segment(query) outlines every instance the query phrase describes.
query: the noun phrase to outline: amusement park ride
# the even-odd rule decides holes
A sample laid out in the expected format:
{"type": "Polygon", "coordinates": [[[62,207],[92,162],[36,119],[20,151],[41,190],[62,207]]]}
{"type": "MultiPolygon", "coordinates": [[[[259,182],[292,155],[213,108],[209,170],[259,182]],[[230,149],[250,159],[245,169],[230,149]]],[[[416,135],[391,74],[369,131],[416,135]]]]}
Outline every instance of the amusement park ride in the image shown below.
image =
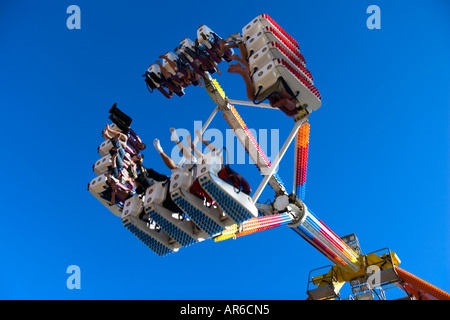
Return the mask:
{"type": "MultiPolygon", "coordinates": [[[[321,106],[321,97],[314,85],[313,78],[299,49],[298,43],[271,18],[265,13],[255,18],[239,32],[223,39],[206,26],[199,26],[196,40],[184,39],[174,51],[161,56],[162,61],[151,65],[144,76],[149,92],[158,91],[169,99],[175,94],[182,97],[186,87],[191,85],[204,87],[216,105],[203,127],[201,133],[205,131],[217,113],[221,113],[261,173],[263,178],[253,195],[243,186],[246,182],[241,176],[229,171],[223,160],[221,152],[211,152],[197,157],[196,161],[187,161],[186,154],[168,179],[161,181],[149,180],[148,187],[136,193],[136,185],[129,178],[128,168],[134,167],[133,156],[139,154],[140,137],[129,127],[132,120],[114,106],[110,112],[113,123],[109,127],[126,135],[128,140],[121,147],[124,152],[122,173],[113,177],[110,173],[116,159],[114,142],[107,137],[97,150],[102,157],[93,166],[96,177],[89,183],[88,190],[114,214],[120,218],[124,226],[158,256],[165,256],[187,246],[206,240],[223,241],[281,226],[289,227],[330,260],[333,265],[311,271],[308,280],[307,299],[341,299],[339,291],[345,283],[350,283],[353,295],[345,299],[366,300],[386,300],[386,289],[398,287],[407,295],[403,299],[449,300],[450,295],[398,267],[400,260],[396,254],[388,249],[362,254],[357,237],[353,233],[340,238],[304,204],[310,126],[307,117],[321,106]],[[267,157],[233,105],[244,105],[274,109],[282,91],[288,94],[287,99],[295,102],[295,109],[279,107],[293,122],[293,128],[272,164],[267,157]],[[217,71],[215,67],[219,62],[237,60],[247,67],[251,81],[247,86],[247,91],[253,92],[254,101],[240,101],[229,99],[216,80],[210,76],[217,71]],[[275,171],[291,143],[295,147],[294,186],[290,194],[275,171]],[[267,184],[275,193],[272,203],[266,204],[257,201],[267,184]],[[242,58],[234,54],[233,47],[240,50],[242,58]],[[272,104],[260,103],[268,99],[272,104]]],[[[183,145],[184,150],[194,151],[199,139],[198,135],[189,146],[183,145]]]]}

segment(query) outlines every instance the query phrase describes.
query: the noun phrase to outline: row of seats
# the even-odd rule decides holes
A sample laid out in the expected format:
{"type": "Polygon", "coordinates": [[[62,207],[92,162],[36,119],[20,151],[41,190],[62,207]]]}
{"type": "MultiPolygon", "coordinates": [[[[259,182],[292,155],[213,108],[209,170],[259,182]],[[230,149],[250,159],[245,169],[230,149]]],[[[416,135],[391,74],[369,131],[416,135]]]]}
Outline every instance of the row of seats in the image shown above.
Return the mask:
{"type": "Polygon", "coordinates": [[[205,25],[201,25],[197,31],[197,37],[194,41],[189,38],[183,39],[173,52],[168,52],[160,56],[161,60],[151,65],[143,76],[150,92],[157,90],[161,92],[166,98],[170,98],[175,94],[183,97],[185,88],[192,84],[196,86],[200,84],[200,80],[206,73],[213,74],[218,71],[217,64],[223,61],[230,61],[230,57],[234,54],[232,49],[225,50],[222,54],[220,47],[220,42],[222,38],[205,25]]]}
{"type": "Polygon", "coordinates": [[[110,111],[109,119],[114,122],[108,126],[111,132],[118,132],[122,134],[126,137],[126,143],[122,147],[123,151],[123,155],[113,156],[119,152],[115,151],[116,146],[111,138],[107,137],[112,133],[106,133],[106,127],[102,133],[102,137],[104,140],[97,149],[98,153],[102,157],[93,164],[92,169],[97,176],[89,183],[88,188],[101,202],[117,216],[121,216],[121,210],[126,200],[136,194],[136,171],[136,164],[133,159],[137,156],[141,156],[145,145],[141,139],[131,127],[132,119],[124,113],[114,104],[110,111]],[[116,173],[111,169],[114,167],[119,167],[116,173]]]}
{"type": "MultiPolygon", "coordinates": [[[[270,17],[266,14],[261,14],[254,19],[241,29],[246,48],[255,92],[258,94],[255,97],[255,102],[260,102],[273,94],[283,88],[294,98],[299,109],[304,109],[309,113],[313,110],[317,110],[321,105],[321,97],[318,90],[314,85],[312,73],[306,68],[306,61],[301,52],[297,41],[282,28],[270,17]]],[[[294,109],[292,113],[282,110],[291,117],[297,113],[294,109]]]]}

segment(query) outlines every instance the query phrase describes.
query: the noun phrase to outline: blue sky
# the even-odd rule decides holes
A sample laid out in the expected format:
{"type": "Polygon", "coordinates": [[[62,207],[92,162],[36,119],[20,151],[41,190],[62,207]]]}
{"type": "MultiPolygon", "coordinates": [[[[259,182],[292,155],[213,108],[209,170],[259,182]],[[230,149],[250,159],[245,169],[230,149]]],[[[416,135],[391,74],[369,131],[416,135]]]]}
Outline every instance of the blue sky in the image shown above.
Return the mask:
{"type": "MultiPolygon", "coordinates": [[[[199,25],[205,24],[223,37],[236,32],[261,13],[267,13],[297,40],[322,97],[322,107],[310,116],[311,129],[306,196],[305,204],[339,236],[356,233],[365,254],[385,247],[395,251],[402,261],[400,267],[446,291],[450,291],[449,210],[449,104],[450,4],[446,1],[246,1],[230,1],[219,9],[206,5],[191,7],[180,1],[157,4],[149,1],[2,1],[0,5],[0,90],[5,148],[1,162],[4,176],[2,220],[0,224],[0,299],[305,299],[309,271],[331,263],[289,228],[283,227],[240,238],[221,242],[205,241],[163,258],[150,251],[122,226],[121,222],[87,191],[87,184],[95,176],[91,166],[100,157],[97,151],[110,106],[115,102],[133,118],[133,128],[149,146],[145,153],[145,164],[162,173],[169,174],[150,142],[157,136],[165,148],[172,149],[169,127],[193,129],[194,121],[205,121],[215,106],[202,88],[188,87],[184,97],[164,98],[161,94],[148,92],[141,76],[160,54],[172,50],[185,37],[194,38],[199,25]],[[81,7],[81,30],[68,30],[66,8],[73,3],[81,7]],[[366,8],[373,3],[381,8],[381,30],[368,30],[366,8]],[[75,264],[81,269],[81,290],[68,290],[66,268],[75,264]]],[[[279,129],[281,146],[293,123],[280,111],[237,107],[248,127],[256,129],[279,129]]],[[[245,100],[244,84],[237,75],[226,73],[227,65],[223,62],[218,80],[230,98],[245,100]]],[[[278,171],[289,191],[292,187],[293,151],[291,147],[278,171]]],[[[255,191],[261,178],[253,164],[234,165],[236,171],[243,172],[255,191]]],[[[219,114],[210,127],[224,130],[228,127],[219,114]]],[[[268,187],[261,196],[262,201],[274,197],[268,187]]]]}

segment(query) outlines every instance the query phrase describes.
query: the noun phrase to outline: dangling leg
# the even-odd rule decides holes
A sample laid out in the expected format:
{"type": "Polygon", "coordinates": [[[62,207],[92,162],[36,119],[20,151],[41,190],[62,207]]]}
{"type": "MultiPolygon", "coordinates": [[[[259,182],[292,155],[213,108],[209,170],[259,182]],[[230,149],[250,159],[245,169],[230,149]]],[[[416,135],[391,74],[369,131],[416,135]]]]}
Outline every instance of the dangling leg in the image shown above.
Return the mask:
{"type": "Polygon", "coordinates": [[[249,65],[247,61],[242,58],[238,55],[235,54],[235,55],[230,56],[229,59],[231,60],[235,60],[239,62],[247,68],[249,68],[249,65]]]}
{"type": "MultiPolygon", "coordinates": [[[[170,128],[171,134],[171,141],[175,142],[177,146],[180,150],[181,154],[191,163],[195,162],[196,158],[195,157],[192,153],[192,151],[191,147],[187,147],[182,143],[180,142],[175,128],[170,128]]],[[[190,135],[187,139],[188,145],[190,145],[191,143],[190,135]]]]}
{"type": "Polygon", "coordinates": [[[154,145],[154,146],[160,155],[163,160],[163,161],[168,168],[172,170],[174,169],[178,169],[179,168],[170,157],[165,154],[160,144],[160,143],[159,139],[155,139],[153,143],[154,145]]]}
{"type": "Polygon", "coordinates": [[[245,44],[242,42],[238,43],[238,45],[239,48],[241,53],[241,57],[237,54],[231,55],[229,58],[229,60],[235,60],[241,63],[245,68],[249,69],[250,67],[248,61],[248,56],[245,44]]]}
{"type": "Polygon", "coordinates": [[[119,141],[125,149],[128,138],[128,136],[116,130],[111,129],[108,124],[107,124],[102,134],[105,139],[110,139],[119,140],[119,141]]]}
{"type": "Polygon", "coordinates": [[[290,111],[294,112],[295,115],[297,112],[295,99],[296,98],[291,95],[285,90],[284,89],[281,93],[281,99],[272,104],[271,103],[272,107],[276,107],[281,109],[283,107],[290,111]]]}
{"type": "MultiPolygon", "coordinates": [[[[240,35],[235,34],[228,37],[228,39],[224,40],[220,40],[219,44],[221,53],[223,56],[227,49],[238,48],[239,48],[241,55],[243,60],[248,61],[248,55],[245,43],[240,35]]],[[[244,65],[248,64],[249,63],[245,63],[244,65]]]]}

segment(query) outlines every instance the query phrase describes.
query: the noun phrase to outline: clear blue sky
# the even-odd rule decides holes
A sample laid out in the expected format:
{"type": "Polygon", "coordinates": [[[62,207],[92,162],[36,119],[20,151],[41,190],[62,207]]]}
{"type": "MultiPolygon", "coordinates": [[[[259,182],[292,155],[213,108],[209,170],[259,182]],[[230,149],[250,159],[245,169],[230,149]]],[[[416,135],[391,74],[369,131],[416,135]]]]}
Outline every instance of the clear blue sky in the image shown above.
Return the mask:
{"type": "MultiPolygon", "coordinates": [[[[0,228],[0,299],[305,299],[309,270],[331,263],[287,226],[221,243],[205,241],[160,259],[122,226],[121,222],[87,191],[87,184],[95,176],[91,166],[99,157],[97,151],[110,106],[115,102],[133,118],[133,128],[148,145],[145,164],[165,174],[170,174],[150,144],[156,136],[170,150],[169,127],[192,129],[194,121],[205,121],[215,106],[202,88],[190,87],[183,98],[166,99],[161,94],[148,92],[141,76],[160,54],[173,49],[185,37],[194,38],[199,25],[206,24],[223,37],[236,32],[261,13],[267,13],[297,40],[322,96],[323,106],[310,116],[311,129],[306,196],[305,204],[339,236],[355,232],[365,253],[388,247],[402,259],[401,267],[446,291],[450,291],[449,210],[449,103],[450,5],[448,1],[228,1],[226,6],[216,7],[220,2],[189,6],[187,2],[123,1],[1,1],[0,6],[0,90],[3,131],[3,198],[0,228]],[[66,9],[71,3],[81,7],[81,30],[68,30],[66,9]],[[367,7],[374,4],[381,8],[381,30],[370,30],[366,27],[367,7]],[[66,286],[68,265],[78,265],[81,270],[81,290],[69,290],[66,286]]],[[[239,111],[249,127],[256,129],[279,129],[281,144],[288,134],[293,121],[280,112],[239,106],[239,111]]],[[[227,64],[221,63],[222,76],[216,76],[230,98],[245,100],[244,84],[237,75],[226,73],[227,64]]],[[[289,149],[279,172],[288,189],[292,188],[293,149],[289,149]]],[[[237,171],[243,172],[255,191],[261,178],[253,164],[234,166],[237,171]]],[[[228,127],[220,114],[210,126],[224,130],[228,127]]],[[[274,193],[267,187],[260,200],[272,198],[274,193]]]]}

